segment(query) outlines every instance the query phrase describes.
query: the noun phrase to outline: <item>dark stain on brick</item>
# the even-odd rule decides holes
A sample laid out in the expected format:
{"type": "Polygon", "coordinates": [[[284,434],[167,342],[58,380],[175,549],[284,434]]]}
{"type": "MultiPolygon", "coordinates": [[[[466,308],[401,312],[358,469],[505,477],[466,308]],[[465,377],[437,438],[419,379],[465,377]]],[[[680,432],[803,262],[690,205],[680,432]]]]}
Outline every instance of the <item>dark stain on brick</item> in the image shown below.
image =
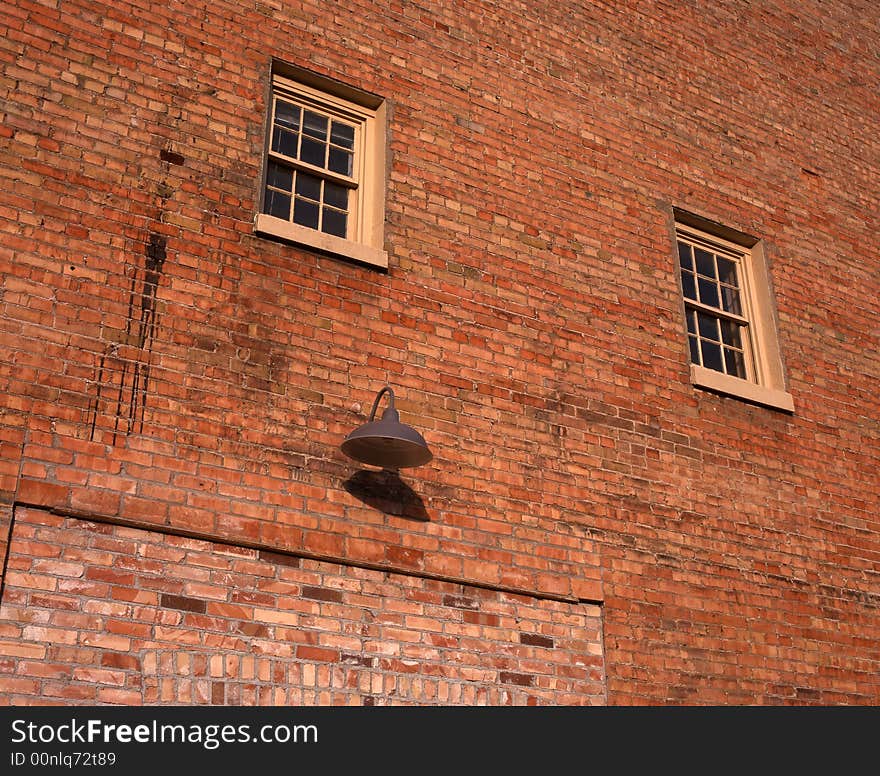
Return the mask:
{"type": "Polygon", "coordinates": [[[301,565],[301,559],[298,557],[277,552],[262,550],[259,553],[259,558],[267,562],[294,568],[299,568],[301,565]]]}
{"type": "Polygon", "coordinates": [[[161,160],[176,165],[182,165],[185,161],[182,154],[166,149],[162,149],[160,152],[160,156],[161,160]]]}
{"type": "Polygon", "coordinates": [[[101,357],[96,381],[97,393],[90,403],[90,441],[97,441],[99,418],[106,431],[112,431],[111,444],[116,445],[121,437],[142,432],[144,411],[146,404],[153,344],[157,325],[156,300],[166,258],[167,239],[162,235],[150,232],[146,246],[143,271],[133,274],[129,295],[126,328],[121,341],[110,344],[101,357]],[[132,357],[123,357],[127,347],[135,349],[132,357]]]}
{"type": "Polygon", "coordinates": [[[162,593],[160,600],[161,606],[180,610],[201,613],[206,613],[206,601],[184,596],[180,596],[162,593]]]}
{"type": "Polygon", "coordinates": [[[520,643],[525,645],[549,648],[554,648],[554,642],[552,638],[536,634],[526,633],[522,633],[520,636],[520,643]]]}
{"type": "Polygon", "coordinates": [[[322,601],[341,603],[343,598],[342,592],[337,590],[332,590],[318,587],[304,586],[301,590],[301,597],[322,601]]]}
{"type": "Polygon", "coordinates": [[[212,682],[211,697],[211,703],[215,705],[223,705],[225,702],[225,684],[222,682],[212,682]]]}
{"type": "Polygon", "coordinates": [[[534,676],[530,675],[506,671],[501,671],[499,677],[501,682],[507,684],[513,684],[521,686],[533,686],[535,678],[534,676]]]}

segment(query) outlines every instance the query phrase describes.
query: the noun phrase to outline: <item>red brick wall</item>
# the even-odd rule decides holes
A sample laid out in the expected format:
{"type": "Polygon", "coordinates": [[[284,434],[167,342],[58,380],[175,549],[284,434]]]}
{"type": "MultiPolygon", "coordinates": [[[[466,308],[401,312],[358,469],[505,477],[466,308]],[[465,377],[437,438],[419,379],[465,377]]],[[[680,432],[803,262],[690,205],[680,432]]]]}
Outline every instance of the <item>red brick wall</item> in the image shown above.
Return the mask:
{"type": "MultiPolygon", "coordinates": [[[[340,579],[367,573],[483,589],[543,601],[537,608],[602,606],[609,703],[877,703],[880,632],[880,399],[880,307],[877,94],[880,9],[867,2],[660,4],[320,3],[147,3],[9,0],[0,11],[0,453],[0,529],[28,507],[90,522],[237,546],[247,553],[278,551],[339,568],[340,579]],[[256,237],[252,228],[262,156],[269,61],[273,56],[385,97],[388,108],[387,274],[256,237]],[[690,385],[670,220],[676,206],[765,240],[793,414],[775,412],[695,389],[690,385]],[[436,458],[398,480],[361,474],[337,449],[385,382],[394,386],[403,419],[423,431],[436,458]]],[[[11,649],[38,650],[43,643],[9,617],[11,649]]],[[[547,697],[501,684],[481,702],[547,697]]],[[[6,612],[27,592],[9,583],[2,592],[6,612]]]]}
{"type": "Polygon", "coordinates": [[[17,511],[0,616],[0,703],[235,704],[494,704],[594,704],[606,702],[599,606],[563,603],[414,577],[300,559],[273,553],[56,516],[41,511],[24,509],[17,511]]]}

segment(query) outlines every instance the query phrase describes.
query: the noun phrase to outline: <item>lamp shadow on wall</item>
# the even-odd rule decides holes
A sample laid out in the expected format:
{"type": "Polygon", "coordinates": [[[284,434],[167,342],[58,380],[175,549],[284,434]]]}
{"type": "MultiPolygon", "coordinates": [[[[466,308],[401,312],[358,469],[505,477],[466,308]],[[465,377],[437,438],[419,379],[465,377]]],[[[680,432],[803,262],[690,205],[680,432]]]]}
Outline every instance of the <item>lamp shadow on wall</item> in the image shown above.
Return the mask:
{"type": "Polygon", "coordinates": [[[401,479],[397,471],[384,469],[380,471],[366,470],[359,470],[343,483],[343,488],[351,495],[365,504],[385,514],[420,521],[429,521],[430,517],[420,496],[401,479]]]}

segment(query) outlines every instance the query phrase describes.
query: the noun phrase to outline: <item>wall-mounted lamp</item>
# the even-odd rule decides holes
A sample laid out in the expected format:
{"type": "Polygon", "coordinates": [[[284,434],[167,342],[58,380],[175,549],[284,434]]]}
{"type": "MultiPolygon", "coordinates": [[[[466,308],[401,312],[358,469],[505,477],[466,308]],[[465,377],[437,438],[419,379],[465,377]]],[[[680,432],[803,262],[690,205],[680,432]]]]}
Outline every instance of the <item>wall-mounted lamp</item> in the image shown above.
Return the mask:
{"type": "Polygon", "coordinates": [[[341,445],[341,451],[354,460],[386,469],[396,469],[419,466],[430,461],[433,456],[424,439],[414,428],[400,422],[399,415],[394,405],[394,395],[390,386],[385,386],[377,393],[368,422],[349,433],[341,445]],[[377,408],[382,395],[389,394],[389,404],[379,421],[374,420],[377,408]]]}

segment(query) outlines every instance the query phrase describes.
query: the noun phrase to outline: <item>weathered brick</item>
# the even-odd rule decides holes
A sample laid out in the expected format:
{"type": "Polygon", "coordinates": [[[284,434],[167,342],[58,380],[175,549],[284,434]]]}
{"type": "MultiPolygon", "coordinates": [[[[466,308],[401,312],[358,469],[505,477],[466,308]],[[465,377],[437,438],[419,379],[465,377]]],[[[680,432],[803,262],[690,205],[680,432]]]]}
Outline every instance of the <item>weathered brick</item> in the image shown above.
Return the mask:
{"type": "Polygon", "coordinates": [[[302,597],[322,601],[340,602],[344,599],[341,591],[309,586],[304,586],[301,591],[302,597]]]}
{"type": "Polygon", "coordinates": [[[537,634],[525,633],[521,633],[519,639],[520,643],[525,645],[542,647],[547,648],[554,648],[554,642],[553,638],[537,634]]]}
{"type": "MultiPolygon", "coordinates": [[[[339,703],[356,703],[394,686],[398,675],[443,677],[432,684],[412,686],[409,701],[439,703],[462,694],[462,684],[478,681],[491,688],[498,679],[497,661],[512,667],[503,682],[523,687],[543,670],[562,693],[583,690],[594,701],[604,693],[600,660],[595,677],[586,680],[580,667],[588,638],[599,638],[599,610],[586,618],[576,605],[464,588],[456,584],[388,574],[384,571],[359,569],[356,584],[344,567],[311,560],[306,568],[264,563],[239,564],[236,584],[246,588],[265,583],[267,574],[288,579],[271,598],[273,609],[207,601],[169,593],[153,594],[150,602],[139,608],[119,603],[121,587],[105,588],[106,601],[89,596],[86,616],[55,608],[66,599],[48,595],[40,596],[36,619],[81,617],[81,630],[71,630],[68,646],[41,626],[31,636],[56,643],[49,653],[42,644],[21,652],[14,649],[25,642],[13,641],[8,654],[23,676],[54,680],[50,695],[76,701],[137,704],[164,701],[224,704],[241,702],[246,687],[273,682],[282,686],[281,700],[290,699],[298,686],[336,688],[339,703]],[[528,623],[563,620],[581,623],[572,650],[561,649],[555,661],[538,665],[523,652],[521,671],[516,670],[515,634],[493,627],[504,617],[518,617],[528,623]],[[426,608],[436,614],[448,611],[481,617],[458,635],[442,618],[423,615],[426,608]],[[175,690],[166,695],[146,680],[156,676],[175,690]],[[373,639],[367,642],[359,635],[363,622],[372,622],[373,639]],[[67,691],[60,683],[66,678],[92,690],[67,691]],[[344,595],[342,587],[369,590],[370,595],[344,595]],[[171,617],[159,621],[149,614],[163,611],[171,617]],[[211,677],[205,685],[190,681],[195,677],[211,677]],[[330,664],[343,673],[321,673],[330,664]],[[439,645],[456,657],[448,661],[439,645]],[[319,577],[328,587],[309,584],[319,577]],[[192,618],[200,618],[205,624],[194,627],[192,618]],[[404,616],[407,628],[397,625],[404,616]],[[138,644],[149,643],[146,653],[138,644]]],[[[39,525],[43,549],[54,546],[61,555],[68,545],[81,547],[97,526],[81,520],[52,520],[42,526],[39,510],[23,514],[18,527],[25,533],[39,525]]],[[[99,535],[137,557],[161,558],[167,537],[161,534],[104,524],[99,535]]],[[[173,553],[165,562],[182,573],[190,562],[199,570],[208,559],[234,558],[238,554],[206,542],[189,540],[186,560],[173,553]]],[[[167,573],[162,563],[152,563],[140,570],[139,582],[147,586],[167,573]]],[[[22,558],[36,546],[32,541],[12,541],[12,560],[22,558]]],[[[5,682],[0,673],[0,700],[7,693],[27,694],[29,686],[5,682]]],[[[278,693],[266,695],[262,702],[278,702],[278,693]]],[[[93,552],[103,571],[103,550],[93,552]]],[[[80,549],[88,573],[89,550],[80,549]]]]}
{"type": "Polygon", "coordinates": [[[207,602],[202,600],[186,596],[182,596],[167,594],[160,594],[160,605],[181,610],[205,613],[207,609],[207,602]]]}
{"type": "MultiPolygon", "coordinates": [[[[536,3],[528,10],[471,0],[413,8],[364,2],[228,5],[175,12],[151,0],[132,18],[105,0],[57,5],[7,0],[0,15],[10,55],[0,59],[0,191],[0,394],[0,556],[6,558],[1,634],[16,665],[121,670],[121,685],[70,684],[66,674],[42,679],[41,702],[360,703],[877,703],[878,604],[872,578],[878,555],[878,287],[877,104],[877,4],[832,2],[717,4],[696,15],[691,4],[570,4],[536,3]],[[386,98],[385,272],[253,234],[271,58],[386,98]],[[764,241],[792,414],[693,388],[671,228],[674,207],[764,241]],[[402,418],[423,432],[435,456],[430,464],[398,474],[361,471],[338,450],[345,433],[364,422],[377,389],[392,382],[402,418]],[[152,683],[135,689],[140,669],[102,663],[99,656],[130,641],[136,655],[151,628],[152,683]],[[196,653],[244,655],[255,646],[268,662],[220,676],[206,675],[196,653]],[[298,647],[338,653],[339,664],[296,657],[298,647]],[[67,634],[38,655],[29,636],[67,634]]],[[[0,696],[25,703],[28,684],[0,696]]]]}

